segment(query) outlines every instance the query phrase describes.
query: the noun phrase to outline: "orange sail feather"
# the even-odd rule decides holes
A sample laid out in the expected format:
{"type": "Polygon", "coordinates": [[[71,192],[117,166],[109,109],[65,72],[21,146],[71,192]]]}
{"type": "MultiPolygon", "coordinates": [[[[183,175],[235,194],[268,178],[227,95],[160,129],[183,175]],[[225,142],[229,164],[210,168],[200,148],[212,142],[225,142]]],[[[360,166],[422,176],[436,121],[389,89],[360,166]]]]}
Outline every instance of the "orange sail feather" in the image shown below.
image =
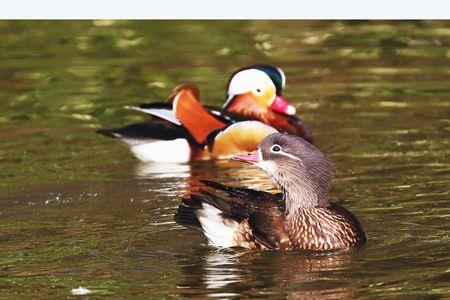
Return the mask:
{"type": "Polygon", "coordinates": [[[210,133],[215,130],[223,128],[226,124],[216,118],[207,110],[203,107],[198,98],[198,88],[191,86],[181,86],[175,90],[173,101],[173,110],[176,116],[187,129],[199,144],[203,144],[210,133]]]}

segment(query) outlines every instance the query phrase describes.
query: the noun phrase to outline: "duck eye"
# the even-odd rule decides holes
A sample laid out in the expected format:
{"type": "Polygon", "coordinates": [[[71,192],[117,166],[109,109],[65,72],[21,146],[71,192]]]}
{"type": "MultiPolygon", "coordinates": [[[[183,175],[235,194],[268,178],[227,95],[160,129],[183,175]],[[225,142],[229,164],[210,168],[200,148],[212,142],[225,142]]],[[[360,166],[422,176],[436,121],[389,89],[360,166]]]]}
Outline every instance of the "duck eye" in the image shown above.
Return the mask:
{"type": "Polygon", "coordinates": [[[271,150],[273,151],[271,152],[278,152],[282,150],[281,146],[277,145],[273,145],[271,150]]]}
{"type": "Polygon", "coordinates": [[[262,88],[258,88],[255,90],[257,95],[262,95],[263,93],[263,89],[262,88]]]}

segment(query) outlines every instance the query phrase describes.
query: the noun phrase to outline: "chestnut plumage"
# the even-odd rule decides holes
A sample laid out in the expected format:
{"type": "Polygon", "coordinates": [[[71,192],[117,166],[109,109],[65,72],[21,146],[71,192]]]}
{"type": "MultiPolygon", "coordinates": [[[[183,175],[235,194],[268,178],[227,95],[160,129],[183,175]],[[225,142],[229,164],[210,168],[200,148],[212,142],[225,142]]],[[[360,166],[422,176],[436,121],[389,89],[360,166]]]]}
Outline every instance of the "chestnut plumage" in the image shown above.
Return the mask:
{"type": "Polygon", "coordinates": [[[235,159],[251,163],[265,170],[281,192],[276,194],[244,188],[231,187],[210,181],[202,181],[208,188],[215,191],[203,190],[183,200],[175,215],[176,222],[187,227],[202,229],[211,245],[219,247],[242,247],[250,249],[279,250],[330,250],[347,248],[365,243],[366,238],[362,227],[354,215],[343,207],[328,200],[328,193],[331,181],[334,176],[335,169],[329,158],[311,144],[299,137],[287,134],[277,133],[265,137],[256,152],[250,155],[235,155],[235,159]]]}
{"type": "Polygon", "coordinates": [[[286,77],[281,69],[265,65],[254,65],[240,69],[232,75],[227,86],[227,98],[223,107],[205,106],[200,103],[199,90],[195,85],[185,85],[175,88],[173,94],[168,98],[166,103],[160,103],[142,104],[132,109],[149,114],[152,118],[144,123],[133,124],[122,128],[108,129],[102,129],[97,132],[109,137],[118,138],[127,144],[134,155],[142,161],[171,162],[185,162],[210,158],[221,159],[237,151],[249,151],[254,149],[267,134],[267,126],[271,127],[270,134],[274,131],[285,131],[302,137],[312,143],[312,134],[310,128],[295,115],[296,109],[282,95],[282,90],[286,82],[286,77]],[[250,125],[252,133],[243,137],[235,128],[224,134],[228,128],[235,125],[245,127],[240,132],[247,132],[250,125]],[[216,137],[220,137],[221,141],[213,147],[216,137]]]}

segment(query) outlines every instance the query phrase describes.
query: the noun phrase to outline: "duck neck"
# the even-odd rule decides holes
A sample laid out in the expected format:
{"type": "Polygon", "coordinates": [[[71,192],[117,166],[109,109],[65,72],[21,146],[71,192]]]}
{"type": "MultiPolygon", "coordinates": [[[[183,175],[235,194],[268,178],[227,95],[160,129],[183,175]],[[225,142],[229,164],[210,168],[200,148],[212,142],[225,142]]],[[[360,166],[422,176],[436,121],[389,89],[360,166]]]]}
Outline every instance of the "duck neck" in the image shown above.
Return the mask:
{"type": "Polygon", "coordinates": [[[260,106],[251,100],[245,99],[240,99],[232,102],[226,109],[226,110],[232,113],[239,114],[243,115],[251,119],[258,120],[265,123],[269,122],[267,115],[268,110],[260,106]]]}
{"type": "MultiPolygon", "coordinates": [[[[298,176],[298,177],[284,181],[276,181],[278,188],[282,191],[284,200],[286,204],[286,213],[290,216],[295,215],[299,210],[304,209],[317,207],[321,206],[326,207],[330,205],[327,195],[328,191],[315,184],[308,179],[304,178],[304,176],[298,176]]],[[[284,175],[283,178],[287,178],[284,175]]]]}

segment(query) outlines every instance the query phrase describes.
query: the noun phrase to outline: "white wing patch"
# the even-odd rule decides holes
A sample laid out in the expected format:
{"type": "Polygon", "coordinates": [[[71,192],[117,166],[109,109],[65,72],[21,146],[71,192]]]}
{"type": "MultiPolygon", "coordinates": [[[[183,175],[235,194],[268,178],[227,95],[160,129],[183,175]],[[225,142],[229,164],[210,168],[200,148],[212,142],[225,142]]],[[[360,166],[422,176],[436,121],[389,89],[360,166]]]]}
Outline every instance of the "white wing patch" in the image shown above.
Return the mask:
{"type": "Polygon", "coordinates": [[[175,115],[173,111],[171,110],[166,109],[162,108],[149,108],[129,107],[129,108],[149,114],[153,116],[161,118],[170,122],[177,125],[182,125],[181,123],[175,115]]]}

